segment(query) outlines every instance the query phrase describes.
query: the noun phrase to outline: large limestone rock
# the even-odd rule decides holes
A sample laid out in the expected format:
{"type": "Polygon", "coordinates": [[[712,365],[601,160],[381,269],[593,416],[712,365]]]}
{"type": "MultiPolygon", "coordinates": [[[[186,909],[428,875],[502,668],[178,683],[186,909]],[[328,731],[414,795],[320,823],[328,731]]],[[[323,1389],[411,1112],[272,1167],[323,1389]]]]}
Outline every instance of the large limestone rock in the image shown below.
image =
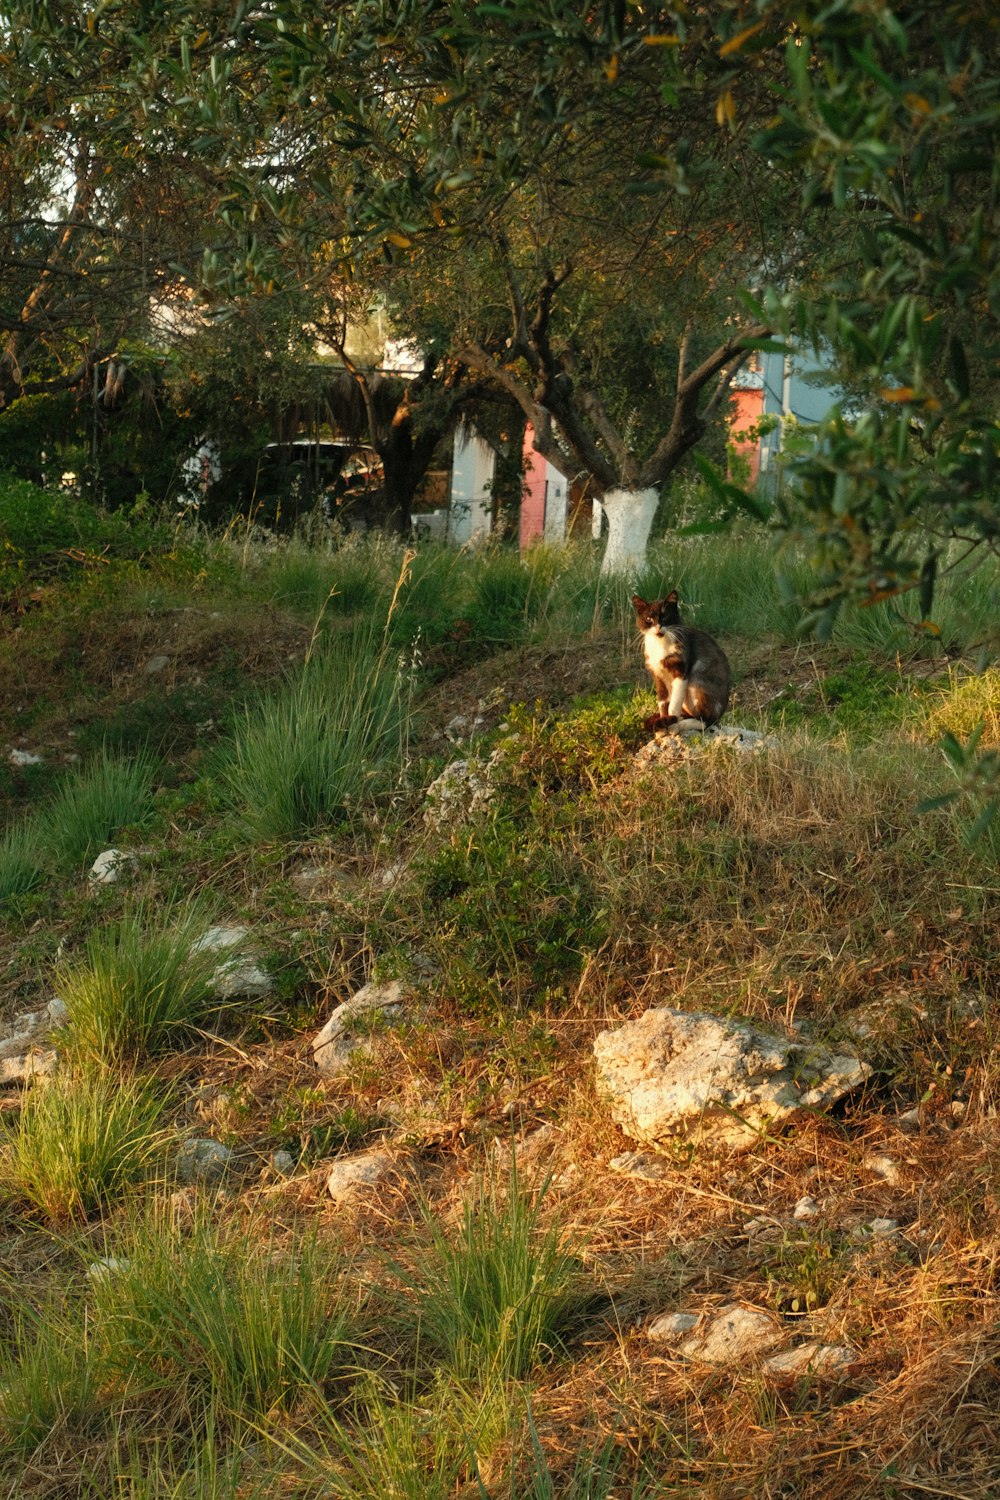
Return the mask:
{"type": "Polygon", "coordinates": [[[823,1110],[864,1081],[872,1069],[849,1052],[839,1056],[822,1047],[768,1035],[748,1022],[735,1022],[707,1014],[662,1008],[650,1010],[636,1020],[598,1035],[594,1045],[599,1084],[610,1100],[612,1116],[630,1137],[646,1145],[662,1146],[678,1140],[704,1141],[727,1148],[748,1149],[762,1136],[805,1114],[823,1110]]]}
{"type": "Polygon", "coordinates": [[[384,983],[369,982],[347,1001],[336,1007],[322,1029],[312,1041],[313,1054],[320,1076],[335,1077],[349,1068],[356,1052],[371,1051],[364,1029],[380,1018],[389,1022],[403,1014],[407,994],[401,982],[395,980],[384,983]]]}

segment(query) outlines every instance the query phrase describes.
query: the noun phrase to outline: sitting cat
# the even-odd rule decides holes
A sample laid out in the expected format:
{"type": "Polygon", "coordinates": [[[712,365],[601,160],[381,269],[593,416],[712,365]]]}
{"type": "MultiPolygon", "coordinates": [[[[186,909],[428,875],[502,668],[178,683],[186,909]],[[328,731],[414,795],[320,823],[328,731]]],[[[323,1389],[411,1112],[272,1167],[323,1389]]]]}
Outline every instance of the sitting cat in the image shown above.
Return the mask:
{"type": "Polygon", "coordinates": [[[678,595],[674,589],[664,599],[647,602],[633,595],[638,627],[643,635],[646,666],[653,677],[659,712],[645,721],[648,731],[668,728],[683,718],[700,720],[706,728],[720,720],[728,705],[731,677],[729,662],[718,643],[707,632],[682,624],[678,606],[678,595]]]}

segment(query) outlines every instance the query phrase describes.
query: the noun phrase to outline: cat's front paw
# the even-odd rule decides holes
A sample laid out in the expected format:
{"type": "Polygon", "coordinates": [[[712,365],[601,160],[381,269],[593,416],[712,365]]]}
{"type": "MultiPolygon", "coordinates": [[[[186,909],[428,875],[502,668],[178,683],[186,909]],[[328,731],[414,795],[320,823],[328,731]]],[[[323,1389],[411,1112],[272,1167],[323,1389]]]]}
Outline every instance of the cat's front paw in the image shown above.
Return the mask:
{"type": "Polygon", "coordinates": [[[645,720],[645,727],[648,732],[653,733],[671,728],[674,725],[678,723],[677,717],[670,715],[662,715],[656,714],[645,720]]]}

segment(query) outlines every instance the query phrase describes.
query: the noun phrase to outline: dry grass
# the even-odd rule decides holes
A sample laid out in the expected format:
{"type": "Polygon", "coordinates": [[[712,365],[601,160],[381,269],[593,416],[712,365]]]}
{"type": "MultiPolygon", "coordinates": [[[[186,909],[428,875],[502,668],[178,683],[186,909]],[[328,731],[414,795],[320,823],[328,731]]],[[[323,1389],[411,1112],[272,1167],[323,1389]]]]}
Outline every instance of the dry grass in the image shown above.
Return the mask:
{"type": "MultiPolygon", "coordinates": [[[[615,1445],[615,1500],[668,1495],[729,1499],[890,1500],[988,1495],[1000,1487],[995,1411],[1000,1396],[999,1071],[997,871],[967,845],[953,809],[918,819],[915,804],[941,787],[942,762],[930,739],[993,702],[981,679],[921,683],[921,711],[865,745],[795,730],[761,755],[707,754],[674,769],[563,780],[548,775],[544,732],[521,761],[509,757],[494,851],[503,878],[528,881],[516,970],[472,989],[460,944],[502,938],[506,887],[484,892],[471,935],[460,930],[454,896],[425,901],[427,863],[483,842],[482,823],[436,834],[422,823],[421,788],[456,750],[439,731],[450,716],[481,704],[491,730],[519,700],[566,721],[574,693],[646,684],[618,627],[472,665],[432,690],[409,783],[323,840],[236,848],[190,735],[166,786],[140,881],[145,900],[209,885],[231,919],[248,923],[280,985],[276,999],[151,1065],[181,1129],[225,1141],[240,1165],[221,1190],[189,1190],[175,1205],[181,1254],[193,1205],[228,1243],[256,1234],[279,1256],[316,1234],[357,1331],[356,1371],[324,1394],[332,1415],[322,1432],[313,1412],[258,1414],[253,1451],[229,1444],[238,1424],[220,1408],[211,1439],[240,1472],[197,1476],[197,1453],[209,1450],[182,1392],[149,1401],[119,1368],[101,1382],[87,1419],[64,1411],[27,1454],[0,1453],[0,1496],[77,1500],[126,1492],[152,1496],[364,1494],[374,1472],[345,1465],[337,1444],[366,1443],[389,1412],[399,1453],[416,1443],[416,1483],[456,1500],[573,1496],[581,1455],[615,1445]],[[834,1111],[741,1154],[677,1153],[654,1181],[620,1174],[610,1164],[630,1147],[594,1088],[592,1046],[596,1032],[657,1003],[751,1016],[773,1027],[843,1040],[859,1007],[875,1018],[864,1047],[876,1067],[868,1088],[834,1111]],[[398,1265],[417,1279],[433,1247],[425,1216],[453,1237],[488,1173],[505,1189],[513,1147],[522,1184],[548,1182],[537,1226],[575,1253],[587,1311],[558,1347],[497,1393],[486,1416],[474,1379],[456,1383],[434,1448],[440,1373],[398,1308],[398,1265]],[[646,1337],[647,1323],[665,1309],[707,1311],[735,1301],[781,1310],[791,1335],[852,1344],[859,1358],[847,1382],[780,1387],[753,1368],[722,1370],[686,1362],[646,1337]],[[407,974],[417,950],[438,960],[417,1005],[369,1038],[370,1050],[337,1079],[317,1079],[309,1038],[376,966],[407,974]],[[571,887],[579,897],[578,948],[553,983],[530,990],[531,924],[565,908],[571,887]],[[336,1205],[324,1187],[332,1159],[388,1142],[397,1171],[381,1193],[336,1205]],[[862,1232],[877,1217],[897,1220],[899,1235],[880,1240],[862,1232]],[[462,1424],[477,1432],[479,1480],[462,1441],[462,1424]],[[270,1164],[278,1147],[299,1158],[287,1179],[270,1164]],[[804,1193],[820,1204],[815,1220],[793,1217],[804,1193]],[[302,1442],[322,1451],[320,1471],[302,1461],[302,1442]],[[318,865],[326,874],[308,887],[292,878],[318,865]]],[[[95,640],[95,690],[142,697],[141,657],[172,644],[178,692],[206,665],[216,680],[268,676],[308,643],[308,630],[268,610],[238,631],[226,605],[222,618],[171,616],[167,646],[136,616],[95,640]]],[[[59,1239],[8,1207],[0,1256],[5,1292],[19,1286],[35,1305],[88,1309],[84,1266],[127,1241],[130,1213],[114,1206],[59,1239]]],[[[58,942],[79,953],[88,930],[123,909],[120,895],[50,885],[6,935],[11,953],[0,981],[12,1004],[40,994],[58,942]]],[[[818,679],[845,667],[844,649],[781,648],[730,640],[742,709],[766,718],[769,696],[797,681],[804,702],[818,679]]],[[[74,702],[63,668],[48,658],[46,682],[64,698],[35,724],[63,749],[68,728],[93,722],[94,700],[74,702]]],[[[625,729],[615,754],[629,767],[625,729]]]]}

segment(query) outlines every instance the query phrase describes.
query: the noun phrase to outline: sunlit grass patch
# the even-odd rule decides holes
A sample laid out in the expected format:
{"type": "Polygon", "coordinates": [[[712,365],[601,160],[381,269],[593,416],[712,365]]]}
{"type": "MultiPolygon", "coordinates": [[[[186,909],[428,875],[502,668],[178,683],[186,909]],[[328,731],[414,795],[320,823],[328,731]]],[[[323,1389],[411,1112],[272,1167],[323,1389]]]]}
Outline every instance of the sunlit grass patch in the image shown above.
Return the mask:
{"type": "Polygon", "coordinates": [[[458,1380],[486,1386],[524,1378],[562,1346],[575,1312],[579,1309],[579,1263],[558,1225],[544,1225],[541,1217],[545,1185],[533,1194],[512,1177],[505,1194],[493,1176],[482,1181],[464,1203],[460,1225],[452,1235],[429,1210],[424,1216],[430,1243],[417,1268],[405,1278],[414,1297],[421,1338],[439,1356],[458,1380]]]}
{"type": "Polygon", "coordinates": [[[165,1128],[166,1099],[162,1093],[140,1078],[120,1078],[108,1072],[61,1072],[33,1087],[9,1133],[0,1142],[0,1196],[56,1224],[83,1220],[120,1200],[131,1188],[162,1169],[170,1134],[165,1128]]]}
{"type": "Polygon", "coordinates": [[[80,955],[58,964],[54,977],[55,988],[68,1009],[64,1043],[71,1056],[110,1067],[127,1067],[189,1041],[195,1029],[204,1025],[218,1006],[210,981],[220,956],[197,944],[209,925],[206,910],[197,904],[167,903],[160,908],[144,903],[130,907],[121,918],[90,932],[80,955]]]}
{"type": "Polygon", "coordinates": [[[116,1251],[123,1268],[95,1283],[92,1294],[94,1327],[110,1369],[131,1388],[186,1390],[193,1411],[210,1406],[236,1422],[261,1422],[274,1413],[290,1411],[303,1401],[321,1404],[328,1381],[354,1365],[356,1353],[351,1312],[344,1303],[335,1260],[314,1235],[304,1235],[286,1247],[270,1241],[266,1232],[234,1231],[204,1220],[182,1235],[159,1215],[149,1214],[116,1251]]]}

